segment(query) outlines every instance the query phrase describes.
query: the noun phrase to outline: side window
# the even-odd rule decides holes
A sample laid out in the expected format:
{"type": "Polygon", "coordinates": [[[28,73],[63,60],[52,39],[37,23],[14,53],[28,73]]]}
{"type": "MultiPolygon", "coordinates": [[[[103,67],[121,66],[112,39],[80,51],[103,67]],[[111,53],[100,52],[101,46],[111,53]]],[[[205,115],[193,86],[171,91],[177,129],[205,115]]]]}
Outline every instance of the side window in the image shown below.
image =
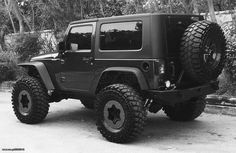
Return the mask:
{"type": "Polygon", "coordinates": [[[101,25],[100,36],[100,49],[104,51],[109,50],[138,50],[142,48],[142,22],[140,21],[136,21],[134,22],[127,22],[113,23],[103,24],[101,25]]]}
{"type": "Polygon", "coordinates": [[[92,29],[93,31],[92,25],[87,25],[85,26],[76,26],[71,28],[69,33],[68,36],[66,48],[68,50],[82,52],[91,52],[91,43],[92,29]]]}

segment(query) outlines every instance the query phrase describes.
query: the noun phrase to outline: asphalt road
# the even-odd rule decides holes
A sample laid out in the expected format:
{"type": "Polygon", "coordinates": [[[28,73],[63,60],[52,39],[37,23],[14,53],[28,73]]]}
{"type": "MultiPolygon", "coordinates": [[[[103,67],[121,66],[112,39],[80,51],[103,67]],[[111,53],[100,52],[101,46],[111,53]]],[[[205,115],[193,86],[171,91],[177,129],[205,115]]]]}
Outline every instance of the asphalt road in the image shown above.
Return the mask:
{"type": "Polygon", "coordinates": [[[145,130],[141,136],[135,141],[129,144],[116,144],[106,141],[97,130],[95,124],[95,116],[94,112],[86,109],[82,106],[78,100],[66,100],[59,103],[55,103],[51,104],[49,113],[46,119],[43,123],[35,125],[29,125],[20,123],[16,118],[12,110],[10,100],[11,94],[0,92],[0,152],[6,153],[11,152],[18,153],[155,153],[227,153],[236,153],[236,117],[221,115],[207,114],[203,113],[198,119],[192,122],[184,123],[171,121],[161,112],[157,114],[149,114],[145,130]]]}

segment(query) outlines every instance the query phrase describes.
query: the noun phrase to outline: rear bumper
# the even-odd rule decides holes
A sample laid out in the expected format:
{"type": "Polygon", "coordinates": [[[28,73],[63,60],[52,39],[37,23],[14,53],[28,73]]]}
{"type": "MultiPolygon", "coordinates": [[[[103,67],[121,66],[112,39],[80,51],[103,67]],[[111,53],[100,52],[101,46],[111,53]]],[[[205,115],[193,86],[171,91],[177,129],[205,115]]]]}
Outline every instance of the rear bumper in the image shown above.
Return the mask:
{"type": "Polygon", "coordinates": [[[183,102],[188,100],[194,97],[204,96],[208,94],[214,93],[215,91],[219,89],[218,86],[218,81],[215,81],[204,85],[191,88],[179,90],[166,90],[162,91],[154,90],[148,90],[148,95],[152,97],[159,102],[163,103],[161,104],[166,104],[173,105],[176,103],[183,102]]]}

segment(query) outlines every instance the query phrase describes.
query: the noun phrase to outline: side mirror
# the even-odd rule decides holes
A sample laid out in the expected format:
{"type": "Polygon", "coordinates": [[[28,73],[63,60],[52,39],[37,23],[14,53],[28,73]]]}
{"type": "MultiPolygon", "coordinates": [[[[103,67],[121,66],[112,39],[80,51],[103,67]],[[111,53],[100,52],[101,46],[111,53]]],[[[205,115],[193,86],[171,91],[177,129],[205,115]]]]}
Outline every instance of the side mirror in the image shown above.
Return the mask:
{"type": "Polygon", "coordinates": [[[57,46],[57,50],[61,55],[65,50],[65,44],[62,40],[62,42],[59,42],[57,46]]]}

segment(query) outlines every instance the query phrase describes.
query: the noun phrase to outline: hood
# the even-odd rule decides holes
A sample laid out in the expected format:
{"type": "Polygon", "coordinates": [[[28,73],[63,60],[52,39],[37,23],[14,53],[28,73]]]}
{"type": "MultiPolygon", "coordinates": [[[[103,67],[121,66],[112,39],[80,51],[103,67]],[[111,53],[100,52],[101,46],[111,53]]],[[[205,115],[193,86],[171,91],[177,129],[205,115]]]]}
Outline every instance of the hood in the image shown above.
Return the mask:
{"type": "Polygon", "coordinates": [[[44,54],[37,56],[36,56],[30,59],[32,60],[29,61],[36,61],[40,60],[49,59],[56,58],[58,55],[58,53],[46,53],[48,54],[44,54]]]}

